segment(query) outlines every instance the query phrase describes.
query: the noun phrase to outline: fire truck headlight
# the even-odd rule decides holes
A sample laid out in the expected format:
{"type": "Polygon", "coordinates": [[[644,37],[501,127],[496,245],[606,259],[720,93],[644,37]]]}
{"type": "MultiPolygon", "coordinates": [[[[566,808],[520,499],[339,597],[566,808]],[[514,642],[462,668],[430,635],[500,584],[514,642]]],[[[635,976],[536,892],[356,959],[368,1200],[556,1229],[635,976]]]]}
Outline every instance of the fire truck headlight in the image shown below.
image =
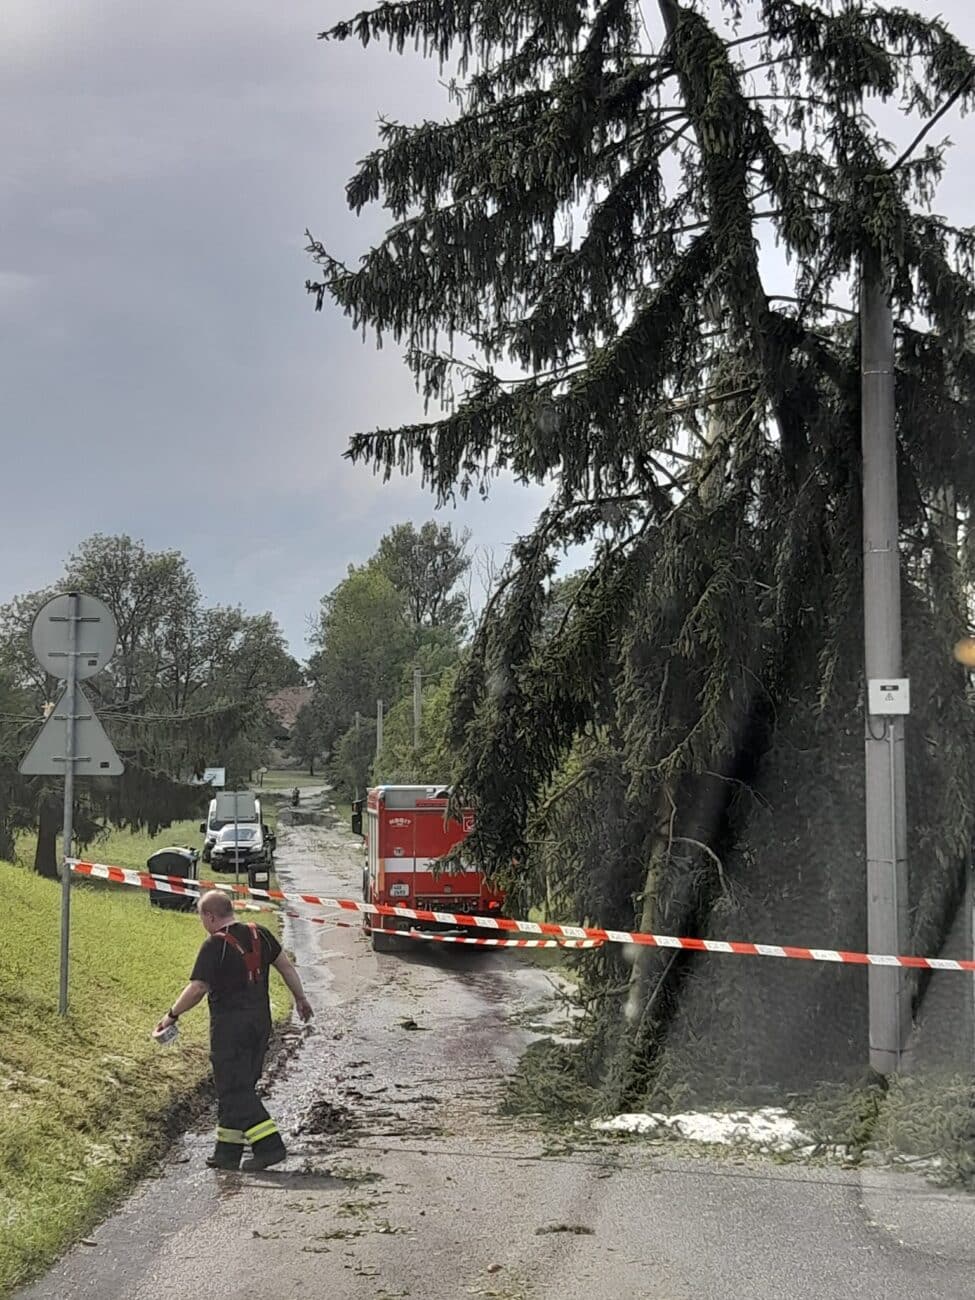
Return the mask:
{"type": "Polygon", "coordinates": [[[394,898],[404,898],[409,896],[409,885],[404,882],[398,882],[391,885],[389,891],[390,896],[394,898]]]}

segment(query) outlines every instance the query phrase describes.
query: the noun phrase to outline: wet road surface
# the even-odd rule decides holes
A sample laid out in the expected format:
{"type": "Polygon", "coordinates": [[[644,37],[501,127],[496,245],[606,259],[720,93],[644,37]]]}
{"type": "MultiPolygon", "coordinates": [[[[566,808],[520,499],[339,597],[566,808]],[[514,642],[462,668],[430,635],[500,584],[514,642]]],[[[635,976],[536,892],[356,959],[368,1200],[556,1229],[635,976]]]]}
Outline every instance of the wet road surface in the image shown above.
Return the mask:
{"type": "MultiPolygon", "coordinates": [[[[502,1080],[532,1037],[562,1019],[548,975],[510,955],[421,946],[407,954],[374,955],[357,926],[324,927],[289,920],[286,938],[317,1012],[313,1030],[289,1029],[293,1050],[271,1072],[268,1103],[290,1146],[287,1165],[255,1176],[210,1172],[202,1163],[212,1144],[212,1131],[188,1133],[119,1211],[20,1300],[196,1300],[202,1296],[242,1295],[254,1300],[312,1297],[437,1300],[459,1297],[685,1300],[858,1297],[864,1300],[964,1300],[975,1295],[975,1201],[937,1191],[903,1175],[680,1157],[641,1143],[562,1144],[496,1114],[502,1080]]],[[[362,856],[345,830],[300,826],[279,833],[278,874],[286,888],[359,898],[362,856]]]]}

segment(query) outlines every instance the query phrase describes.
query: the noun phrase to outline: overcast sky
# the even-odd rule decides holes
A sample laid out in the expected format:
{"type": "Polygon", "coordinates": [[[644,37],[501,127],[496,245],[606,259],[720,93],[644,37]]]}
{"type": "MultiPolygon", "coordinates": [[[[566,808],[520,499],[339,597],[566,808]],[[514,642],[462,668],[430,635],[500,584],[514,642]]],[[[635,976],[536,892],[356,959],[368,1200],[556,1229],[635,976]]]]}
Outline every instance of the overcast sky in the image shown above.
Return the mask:
{"type": "MultiPolygon", "coordinates": [[[[354,219],[345,206],[344,185],[359,159],[374,146],[377,115],[409,121],[444,115],[445,98],[436,64],[370,47],[319,43],[315,33],[356,9],[337,0],[173,0],[163,7],[130,0],[0,0],[0,424],[6,473],[0,554],[0,599],[54,581],[73,545],[92,532],[129,532],[153,548],[177,548],[186,555],[209,601],[275,611],[297,654],[303,655],[306,618],[352,563],[364,561],[392,522],[431,517],[433,500],[414,483],[382,483],[340,458],[350,432],[405,421],[421,411],[397,351],[365,345],[336,311],[315,314],[302,286],[313,269],[304,252],[306,227],[351,261],[381,234],[381,212],[354,219]]],[[[528,529],[544,502],[544,493],[510,484],[441,517],[472,528],[475,543],[502,554],[515,535],[528,529]]],[[[970,222],[975,130],[953,113],[937,130],[959,144],[936,208],[958,221],[970,222]]],[[[960,37],[975,45],[974,0],[914,0],[912,8],[944,15],[960,37]]],[[[656,37],[656,6],[649,0],[643,7],[656,37]]]]}

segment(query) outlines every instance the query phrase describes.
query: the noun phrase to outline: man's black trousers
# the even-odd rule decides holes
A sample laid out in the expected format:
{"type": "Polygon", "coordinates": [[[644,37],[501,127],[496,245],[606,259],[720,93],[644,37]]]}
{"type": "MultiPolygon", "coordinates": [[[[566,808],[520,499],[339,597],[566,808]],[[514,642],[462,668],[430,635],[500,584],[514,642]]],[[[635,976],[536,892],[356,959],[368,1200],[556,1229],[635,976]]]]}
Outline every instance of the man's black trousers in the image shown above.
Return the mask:
{"type": "Polygon", "coordinates": [[[269,1118],[268,1113],[255,1091],[262,1072],[271,1030],[270,1014],[262,1007],[225,1011],[211,1017],[210,1054],[218,1103],[218,1124],[221,1128],[245,1133],[269,1118]]]}

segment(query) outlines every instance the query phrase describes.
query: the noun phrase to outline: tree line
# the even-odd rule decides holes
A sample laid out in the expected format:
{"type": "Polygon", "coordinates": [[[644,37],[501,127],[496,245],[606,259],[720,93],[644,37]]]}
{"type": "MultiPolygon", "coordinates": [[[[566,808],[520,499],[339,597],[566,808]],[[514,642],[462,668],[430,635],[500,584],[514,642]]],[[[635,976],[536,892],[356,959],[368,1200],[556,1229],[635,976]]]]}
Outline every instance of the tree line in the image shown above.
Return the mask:
{"type": "Polygon", "coordinates": [[[248,614],[239,608],[205,605],[187,560],[177,551],[154,552],[127,536],[92,536],[71,553],[59,583],[14,598],[0,608],[0,859],[14,857],[18,832],[37,832],[34,868],[50,878],[58,874],[56,843],[61,823],[61,783],[55,778],[22,778],[16,766],[37,732],[58,685],[36,663],[30,645],[30,626],[36,612],[56,591],[81,590],[106,602],[118,621],[118,644],[110,665],[83,685],[127,767],[120,780],[85,779],[77,784],[75,828],[80,845],[92,842],[109,826],[156,829],[199,813],[202,795],[198,781],[207,766],[225,766],[230,787],[246,785],[278,744],[312,769],[324,758],[327,778],[349,798],[373,781],[442,780],[449,765],[444,739],[447,702],[472,627],[471,595],[463,586],[471,566],[467,534],[430,523],[396,525],[382,538],[374,556],[362,566],[350,566],[346,578],[322,600],[311,639],[314,652],[303,666],[291,656],[272,614],[248,614]],[[311,701],[300,710],[290,736],[282,735],[267,706],[275,690],[302,684],[313,686],[311,701]],[[419,747],[414,743],[413,686],[416,671],[422,675],[422,722],[419,747]],[[377,755],[376,708],[382,700],[385,742],[377,755]]]}
{"type": "Polygon", "coordinates": [[[443,726],[446,704],[471,626],[470,593],[462,590],[471,568],[469,535],[429,521],[418,528],[411,523],[397,524],[382,538],[374,555],[362,566],[350,566],[346,577],[322,600],[311,637],[313,651],[306,669],[315,693],[297,716],[291,747],[293,755],[312,769],[318,756],[326,756],[328,779],[342,795],[352,798],[374,781],[399,782],[443,780],[449,764],[443,726]],[[421,685],[421,726],[418,746],[414,743],[414,675],[418,673],[421,685]],[[383,709],[383,745],[377,755],[377,710],[383,709]]]}
{"type": "Polygon", "coordinates": [[[177,551],[153,552],[131,537],[95,535],[83,542],[68,558],[61,580],[48,588],[18,596],[0,608],[0,859],[12,858],[18,831],[37,831],[35,869],[47,876],[57,875],[56,841],[61,819],[61,785],[55,778],[22,778],[16,766],[38,729],[47,704],[55,699],[56,683],[39,668],[31,650],[29,633],[34,614],[56,591],[79,590],[105,601],[118,623],[118,644],[110,665],[83,685],[127,767],[119,780],[86,779],[77,783],[75,826],[80,844],[92,841],[107,825],[155,830],[176,820],[198,815],[202,791],[192,781],[219,760],[231,785],[243,783],[264,760],[276,730],[266,702],[274,690],[303,680],[271,613],[252,615],[236,607],[206,606],[186,559],[177,551]]]}

